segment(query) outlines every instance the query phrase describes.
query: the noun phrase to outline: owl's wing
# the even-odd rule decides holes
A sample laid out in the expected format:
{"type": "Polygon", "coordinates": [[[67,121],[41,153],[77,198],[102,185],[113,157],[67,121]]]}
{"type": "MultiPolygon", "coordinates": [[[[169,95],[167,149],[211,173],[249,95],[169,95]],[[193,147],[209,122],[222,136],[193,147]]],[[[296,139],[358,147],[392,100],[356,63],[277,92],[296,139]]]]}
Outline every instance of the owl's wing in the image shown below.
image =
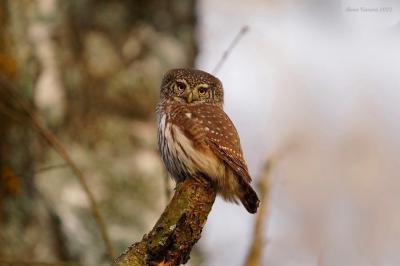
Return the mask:
{"type": "Polygon", "coordinates": [[[218,106],[210,104],[203,104],[191,109],[192,121],[195,121],[197,131],[203,131],[205,134],[205,139],[202,135],[202,141],[206,143],[217,156],[223,161],[238,175],[244,179],[247,183],[251,182],[251,178],[248,172],[247,165],[243,157],[243,153],[241,148],[239,136],[232,122],[223,110],[218,106]]]}
{"type": "Polygon", "coordinates": [[[238,175],[244,179],[247,183],[251,183],[251,178],[248,172],[247,167],[244,161],[240,160],[237,156],[225,151],[223,146],[221,146],[216,143],[212,141],[209,141],[208,144],[212,149],[218,156],[221,159],[238,175]]]}

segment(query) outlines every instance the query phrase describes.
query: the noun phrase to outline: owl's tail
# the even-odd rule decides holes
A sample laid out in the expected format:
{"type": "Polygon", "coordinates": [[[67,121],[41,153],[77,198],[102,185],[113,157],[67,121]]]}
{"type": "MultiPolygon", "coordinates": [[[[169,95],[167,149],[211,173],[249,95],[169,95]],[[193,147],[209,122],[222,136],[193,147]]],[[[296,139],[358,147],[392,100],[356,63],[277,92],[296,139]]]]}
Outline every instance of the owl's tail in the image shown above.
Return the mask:
{"type": "Polygon", "coordinates": [[[250,184],[241,179],[240,178],[239,184],[240,182],[240,193],[239,198],[243,205],[246,209],[248,212],[253,214],[257,212],[257,208],[258,208],[260,201],[256,193],[250,185],[250,184]]]}

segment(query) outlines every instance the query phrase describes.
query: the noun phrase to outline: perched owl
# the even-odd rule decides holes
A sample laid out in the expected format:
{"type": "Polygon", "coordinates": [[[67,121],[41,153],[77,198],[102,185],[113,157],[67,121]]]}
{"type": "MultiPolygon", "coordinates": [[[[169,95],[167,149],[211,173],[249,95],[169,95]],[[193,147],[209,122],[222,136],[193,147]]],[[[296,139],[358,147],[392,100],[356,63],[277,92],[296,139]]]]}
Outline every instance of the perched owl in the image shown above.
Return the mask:
{"type": "Polygon", "coordinates": [[[174,69],[167,72],[162,81],[160,92],[160,101],[157,107],[158,127],[158,144],[162,159],[170,175],[178,182],[186,178],[201,177],[208,179],[213,183],[217,191],[225,200],[235,202],[240,200],[249,213],[256,213],[259,204],[259,200],[257,195],[250,185],[251,179],[242,151],[238,134],[232,122],[223,110],[223,88],[221,82],[216,77],[203,71],[191,69],[174,69]]]}

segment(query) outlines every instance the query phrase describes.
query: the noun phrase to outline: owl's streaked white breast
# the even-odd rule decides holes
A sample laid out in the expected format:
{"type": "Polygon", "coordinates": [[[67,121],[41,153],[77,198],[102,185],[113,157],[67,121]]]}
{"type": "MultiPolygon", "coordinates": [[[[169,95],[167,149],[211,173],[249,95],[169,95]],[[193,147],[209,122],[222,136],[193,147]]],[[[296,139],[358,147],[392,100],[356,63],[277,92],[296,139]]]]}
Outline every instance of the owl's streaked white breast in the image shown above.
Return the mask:
{"type": "Polygon", "coordinates": [[[201,172],[212,178],[216,179],[225,175],[226,171],[225,166],[215,154],[207,147],[201,151],[195,148],[193,141],[188,139],[182,131],[176,125],[167,122],[167,118],[165,114],[160,118],[160,135],[161,149],[166,149],[163,151],[170,154],[174,157],[181,163],[190,174],[195,174],[201,172]]]}

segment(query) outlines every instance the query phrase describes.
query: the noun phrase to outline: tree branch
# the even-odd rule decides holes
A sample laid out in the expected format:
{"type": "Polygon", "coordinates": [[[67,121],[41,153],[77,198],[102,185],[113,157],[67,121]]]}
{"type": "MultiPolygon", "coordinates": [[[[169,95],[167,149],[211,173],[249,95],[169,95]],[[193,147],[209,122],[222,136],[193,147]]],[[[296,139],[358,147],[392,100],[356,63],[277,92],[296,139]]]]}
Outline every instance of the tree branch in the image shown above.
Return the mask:
{"type": "Polygon", "coordinates": [[[265,221],[267,213],[267,200],[269,189],[269,181],[271,173],[272,167],[272,159],[268,159],[265,163],[262,175],[259,180],[257,185],[259,189],[259,195],[262,203],[258,212],[256,218],[253,235],[253,239],[244,265],[247,266],[257,266],[262,265],[262,253],[265,242],[263,236],[265,221]]]}
{"type": "Polygon", "coordinates": [[[259,190],[259,195],[262,203],[258,211],[255,222],[252,240],[246,259],[244,263],[245,266],[257,266],[262,265],[262,257],[263,249],[267,242],[264,238],[264,233],[266,229],[266,221],[268,213],[268,201],[270,185],[270,181],[273,169],[277,162],[296,148],[299,144],[298,139],[293,139],[286,141],[286,144],[284,145],[274,153],[265,161],[263,170],[261,176],[259,177],[257,185],[259,190]]]}
{"type": "Polygon", "coordinates": [[[230,44],[226,50],[223,53],[220,59],[214,68],[212,72],[213,74],[217,74],[217,73],[231,53],[235,47],[239,42],[244,35],[248,32],[249,28],[246,24],[245,26],[242,26],[242,27],[230,44]]]}
{"type": "Polygon", "coordinates": [[[145,235],[141,241],[134,244],[116,259],[113,266],[128,266],[157,265],[172,266],[184,264],[189,260],[191,251],[196,242],[200,239],[202,230],[206,222],[209,213],[215,200],[216,192],[213,186],[208,181],[191,178],[189,178],[177,185],[173,198],[149,234],[145,235]]]}
{"type": "Polygon", "coordinates": [[[58,138],[45,127],[36,116],[30,105],[17,93],[17,89],[13,83],[6,77],[0,73],[0,86],[2,89],[0,92],[5,94],[10,100],[15,102],[16,105],[31,123],[33,127],[43,138],[60,156],[78,179],[88,199],[93,216],[99,228],[100,234],[105,244],[106,251],[111,261],[115,258],[113,249],[104,218],[103,217],[100,212],[94,196],[85,177],[82,172],[68,153],[58,138]]]}

